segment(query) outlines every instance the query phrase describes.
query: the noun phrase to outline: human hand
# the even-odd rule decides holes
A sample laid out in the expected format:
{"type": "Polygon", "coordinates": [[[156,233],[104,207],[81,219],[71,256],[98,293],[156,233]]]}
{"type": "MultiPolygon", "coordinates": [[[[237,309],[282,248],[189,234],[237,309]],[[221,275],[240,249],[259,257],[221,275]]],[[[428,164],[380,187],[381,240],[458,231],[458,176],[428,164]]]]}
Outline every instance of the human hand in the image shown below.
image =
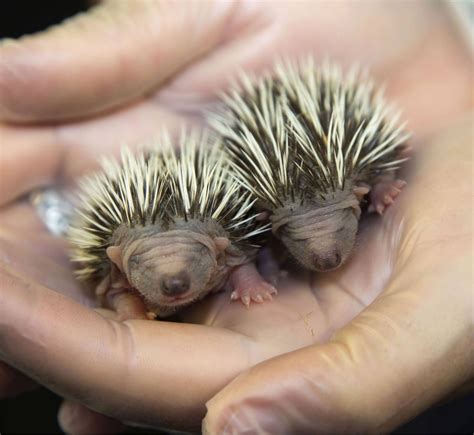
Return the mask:
{"type": "MultiPolygon", "coordinates": [[[[389,210],[382,220],[366,229],[379,243],[374,251],[370,242],[362,242],[350,265],[315,281],[314,295],[322,303],[326,302],[325,293],[328,284],[334,297],[334,291],[347,292],[360,304],[361,312],[343,328],[335,331],[323,342],[278,357],[255,366],[240,375],[207,403],[207,416],[203,423],[203,432],[207,434],[264,433],[387,433],[427,408],[458,391],[472,390],[474,386],[474,360],[472,302],[472,185],[469,180],[472,175],[472,120],[470,116],[416,155],[409,171],[407,192],[389,210]]],[[[343,305],[340,299],[330,310],[342,310],[343,305]]]]}
{"type": "Polygon", "coordinates": [[[85,308],[87,299],[79,304],[53,290],[73,291],[77,285],[70,275],[61,241],[44,233],[24,204],[15,204],[2,218],[3,249],[2,286],[0,293],[0,357],[62,395],[80,401],[94,409],[122,420],[196,430],[204,413],[204,403],[238,374],[250,368],[208,403],[209,413],[204,426],[209,433],[240,433],[246,429],[274,433],[301,432],[310,428],[319,432],[386,432],[469,381],[473,376],[470,266],[470,214],[467,206],[473,193],[465,181],[471,172],[469,122],[454,129],[415,157],[405,192],[382,219],[372,217],[362,229],[360,247],[350,263],[336,271],[313,277],[291,277],[280,285],[278,297],[270,304],[254,305],[247,311],[223,293],[211,297],[183,313],[184,324],[133,320],[121,323],[85,308]],[[4,238],[16,228],[21,239],[4,238]],[[26,270],[22,259],[30,257],[30,270],[26,270]]]}
{"type": "MultiPolygon", "coordinates": [[[[333,29],[328,25],[314,26],[315,15],[309,13],[307,5],[267,10],[257,5],[236,6],[230,3],[215,8],[212,3],[206,4],[213,13],[207,14],[199,7],[159,9],[152,14],[153,9],[122,5],[115,10],[117,2],[106,2],[102,10],[82,17],[44,35],[26,39],[19,44],[2,47],[0,71],[1,112],[5,120],[36,122],[34,126],[3,123],[0,127],[3,141],[2,164],[3,183],[0,189],[3,202],[43,183],[67,181],[90,169],[97,156],[97,150],[106,154],[116,148],[119,141],[139,141],[157,128],[157,120],[171,128],[182,121],[199,120],[203,106],[213,101],[215,91],[224,86],[235,66],[229,60],[237,61],[243,68],[256,69],[268,65],[278,49],[296,55],[311,50],[319,54],[325,50],[314,41],[330,39],[333,29]],[[202,29],[192,27],[198,36],[192,41],[186,40],[178,51],[171,48],[183,39],[179,37],[191,25],[201,24],[202,29]],[[104,51],[101,38],[104,33],[113,36],[116,41],[134,41],[104,51]],[[152,35],[133,25],[138,19],[157,31],[152,35]],[[120,58],[125,68],[116,68],[120,58]],[[51,84],[56,84],[56,91],[51,93],[51,84]],[[137,51],[136,46],[152,48],[137,51]],[[89,55],[97,59],[92,66],[89,55]],[[206,46],[206,55],[199,50],[206,46]]],[[[424,24],[403,33],[406,39],[401,41],[399,29],[390,29],[368,49],[363,44],[368,36],[348,31],[353,45],[348,46],[346,41],[331,41],[327,50],[333,57],[348,61],[354,59],[367,61],[379,76],[387,77],[417,131],[427,131],[448,113],[459,111],[463,103],[463,74],[456,73],[447,103],[432,108],[431,113],[417,110],[417,105],[431,97],[431,88],[439,79],[431,72],[420,88],[419,83],[407,83],[407,76],[422,75],[423,62],[402,69],[397,57],[406,58],[407,48],[418,45],[433,23],[425,19],[424,24]],[[380,48],[385,45],[395,48],[380,55],[380,48]]],[[[28,246],[21,243],[27,233],[40,251],[49,244],[51,236],[34,230],[38,223],[26,204],[13,204],[4,208],[4,232],[13,244],[5,253],[7,259],[12,258],[17,248],[18,256],[14,270],[24,279],[43,284],[45,270],[50,271],[52,281],[45,286],[63,293],[79,294],[69,272],[63,246],[55,246],[51,268],[37,263],[38,256],[28,255],[28,246]],[[64,277],[57,273],[56,261],[65,266],[64,277]]],[[[287,347],[283,338],[274,351],[260,353],[242,364],[238,361],[210,382],[210,387],[193,399],[200,404],[200,412],[191,407],[189,418],[203,412],[202,403],[236,374],[262,359],[312,343],[313,339],[304,339],[287,347]]],[[[393,20],[393,16],[381,11],[360,8],[359,15],[365,22],[393,20]]],[[[213,304],[210,300],[208,308],[205,303],[202,314],[188,313],[192,321],[206,323],[213,304]]],[[[291,289],[290,301],[301,308],[305,305],[297,290],[291,289]]],[[[457,50],[448,50],[452,66],[463,62],[457,50]]],[[[268,314],[281,320],[286,311],[278,304],[268,314]]],[[[239,318],[245,315],[238,311],[236,317],[246,331],[253,321],[239,318]]],[[[358,312],[351,312],[349,316],[342,316],[337,320],[342,325],[358,312]]],[[[85,401],[97,409],[102,407],[97,398],[85,401]]],[[[211,342],[219,342],[220,332],[213,331],[211,342]]],[[[334,11],[318,18],[323,25],[334,11]]],[[[407,15],[401,12],[398,21],[407,24],[407,15]]],[[[157,403],[150,403],[152,414],[156,416],[157,403]]],[[[323,341],[330,335],[326,328],[322,329],[323,341]]],[[[353,14],[349,16],[348,24],[354,29],[353,14]]],[[[116,417],[127,418],[127,413],[115,413],[116,417]]],[[[236,353],[246,353],[247,344],[236,353]]],[[[73,391],[70,396],[79,398],[78,393],[73,391]]],[[[184,408],[179,419],[187,416],[184,408]]],[[[132,412],[129,417],[134,420],[138,417],[132,412]]],[[[294,340],[290,333],[285,342],[294,340]]],[[[67,387],[59,387],[58,391],[67,391],[67,387]]],[[[238,343],[242,336],[237,329],[238,343]]],[[[265,349],[264,342],[257,345],[265,349]]]]}

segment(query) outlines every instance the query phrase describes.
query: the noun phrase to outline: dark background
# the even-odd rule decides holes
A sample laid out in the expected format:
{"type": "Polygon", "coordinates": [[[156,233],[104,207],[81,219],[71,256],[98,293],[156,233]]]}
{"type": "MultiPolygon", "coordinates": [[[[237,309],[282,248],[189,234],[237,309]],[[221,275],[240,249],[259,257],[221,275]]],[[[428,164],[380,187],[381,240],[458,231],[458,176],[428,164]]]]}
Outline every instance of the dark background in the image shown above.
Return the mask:
{"type": "MultiPolygon", "coordinates": [[[[83,0],[1,0],[0,5],[0,38],[7,37],[16,37],[41,30],[78,12],[87,9],[88,2],[83,0]]],[[[0,434],[13,433],[62,433],[56,421],[56,415],[61,399],[51,392],[45,389],[40,389],[33,392],[24,394],[19,397],[0,401],[0,434]]],[[[441,406],[434,407],[394,432],[394,434],[407,434],[411,433],[426,434],[455,433],[474,433],[474,393],[441,406]]]]}

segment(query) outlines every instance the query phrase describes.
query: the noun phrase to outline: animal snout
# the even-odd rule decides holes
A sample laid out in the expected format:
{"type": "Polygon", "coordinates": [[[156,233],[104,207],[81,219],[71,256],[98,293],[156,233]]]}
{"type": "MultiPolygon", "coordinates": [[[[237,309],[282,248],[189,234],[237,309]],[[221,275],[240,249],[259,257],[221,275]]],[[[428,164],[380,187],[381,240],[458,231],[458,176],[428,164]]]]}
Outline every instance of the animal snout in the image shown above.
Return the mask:
{"type": "Polygon", "coordinates": [[[314,263],[316,270],[322,271],[326,271],[334,269],[340,266],[342,261],[342,255],[338,252],[334,252],[336,253],[329,254],[323,257],[315,256],[314,263]]]}
{"type": "Polygon", "coordinates": [[[163,293],[169,296],[177,296],[182,294],[189,290],[190,286],[190,282],[189,275],[185,272],[180,272],[176,274],[169,276],[165,276],[162,280],[161,286],[163,293]]]}

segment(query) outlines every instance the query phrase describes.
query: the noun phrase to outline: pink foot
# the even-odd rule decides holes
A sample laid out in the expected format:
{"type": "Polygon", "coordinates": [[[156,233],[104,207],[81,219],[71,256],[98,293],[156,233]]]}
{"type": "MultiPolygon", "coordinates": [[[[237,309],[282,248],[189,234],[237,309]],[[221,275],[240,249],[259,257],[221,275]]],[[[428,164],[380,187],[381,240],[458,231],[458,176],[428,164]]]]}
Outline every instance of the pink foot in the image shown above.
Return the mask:
{"type": "Polygon", "coordinates": [[[273,300],[273,295],[277,294],[277,289],[264,280],[260,275],[253,263],[250,263],[237,268],[232,272],[231,279],[231,283],[234,289],[231,295],[231,300],[236,300],[240,299],[244,305],[248,308],[251,302],[262,303],[266,300],[273,300]]]}
{"type": "Polygon", "coordinates": [[[398,179],[396,180],[385,180],[381,181],[375,185],[372,189],[370,193],[371,203],[368,209],[369,212],[376,212],[381,215],[383,215],[384,211],[392,204],[403,188],[406,184],[406,182],[402,180],[398,179]]]}

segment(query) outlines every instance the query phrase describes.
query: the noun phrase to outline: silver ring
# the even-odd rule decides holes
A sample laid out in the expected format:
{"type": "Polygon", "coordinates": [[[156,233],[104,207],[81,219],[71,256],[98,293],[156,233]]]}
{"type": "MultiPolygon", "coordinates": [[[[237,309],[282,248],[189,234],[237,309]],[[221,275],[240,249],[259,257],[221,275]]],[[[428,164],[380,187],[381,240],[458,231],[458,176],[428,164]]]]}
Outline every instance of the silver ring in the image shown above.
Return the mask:
{"type": "Polygon", "coordinates": [[[39,216],[45,225],[49,232],[56,236],[65,236],[70,225],[74,208],[72,203],[60,189],[52,187],[48,188],[37,190],[30,194],[30,201],[36,209],[39,216]]]}

